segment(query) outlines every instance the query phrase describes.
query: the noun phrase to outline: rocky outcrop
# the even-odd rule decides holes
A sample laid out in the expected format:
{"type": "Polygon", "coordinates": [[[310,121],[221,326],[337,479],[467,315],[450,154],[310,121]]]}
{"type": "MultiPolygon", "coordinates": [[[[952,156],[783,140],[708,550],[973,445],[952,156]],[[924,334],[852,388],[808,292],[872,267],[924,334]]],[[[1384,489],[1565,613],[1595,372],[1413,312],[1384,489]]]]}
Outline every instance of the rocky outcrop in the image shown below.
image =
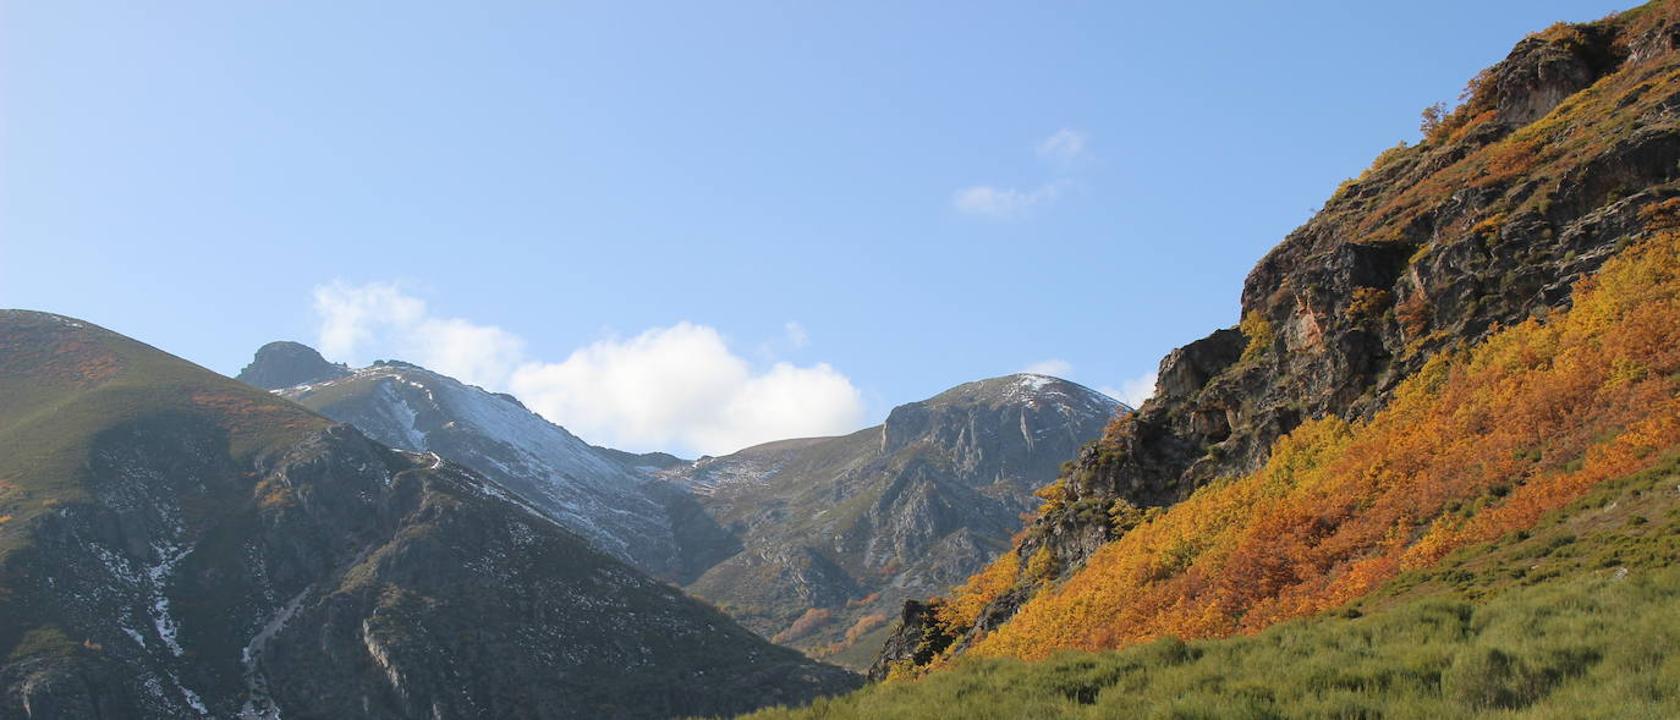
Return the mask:
{"type": "Polygon", "coordinates": [[[342,364],[329,363],[314,349],[300,343],[288,341],[276,341],[264,345],[257,352],[252,362],[241,371],[236,379],[259,388],[272,390],[340,378],[349,374],[349,369],[342,364]]]}
{"type": "Polygon", "coordinates": [[[950,645],[954,638],[946,634],[934,617],[935,606],[918,600],[910,600],[903,603],[898,628],[887,639],[879,656],[867,671],[867,677],[873,681],[885,680],[898,663],[908,662],[914,665],[925,665],[950,645]]]}
{"type": "Polygon", "coordinates": [[[1528,37],[1518,43],[1505,60],[1476,79],[1473,89],[1479,97],[1472,109],[1478,111],[1493,109],[1500,123],[1512,128],[1524,126],[1544,116],[1564,100],[1614,70],[1626,55],[1626,50],[1617,48],[1618,32],[1611,25],[1560,26],[1549,31],[1528,37]]]}

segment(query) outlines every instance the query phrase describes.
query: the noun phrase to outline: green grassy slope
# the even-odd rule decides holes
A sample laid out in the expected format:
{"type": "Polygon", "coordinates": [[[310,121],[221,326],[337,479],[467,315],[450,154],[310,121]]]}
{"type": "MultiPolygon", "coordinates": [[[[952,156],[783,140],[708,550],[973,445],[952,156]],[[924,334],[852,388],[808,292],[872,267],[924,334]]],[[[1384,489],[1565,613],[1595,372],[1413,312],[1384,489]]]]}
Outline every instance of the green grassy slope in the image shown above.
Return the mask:
{"type": "Polygon", "coordinates": [[[1254,636],[1188,643],[1169,638],[1111,653],[1067,653],[1039,663],[970,659],[919,680],[891,682],[795,711],[771,710],[751,716],[763,720],[786,718],[1312,718],[1680,718],[1680,455],[1653,470],[1604,484],[1583,499],[1543,520],[1537,527],[1461,551],[1432,568],[1402,575],[1382,589],[1340,612],[1275,626],[1254,636]]]}
{"type": "Polygon", "coordinates": [[[227,432],[230,454],[240,459],[326,426],[328,421],[290,403],[275,402],[266,393],[218,375],[139,342],[77,320],[39,312],[0,310],[0,518],[0,558],[22,542],[24,525],[46,510],[85,499],[83,476],[90,445],[103,432],[143,417],[171,413],[207,419],[227,432]]]}

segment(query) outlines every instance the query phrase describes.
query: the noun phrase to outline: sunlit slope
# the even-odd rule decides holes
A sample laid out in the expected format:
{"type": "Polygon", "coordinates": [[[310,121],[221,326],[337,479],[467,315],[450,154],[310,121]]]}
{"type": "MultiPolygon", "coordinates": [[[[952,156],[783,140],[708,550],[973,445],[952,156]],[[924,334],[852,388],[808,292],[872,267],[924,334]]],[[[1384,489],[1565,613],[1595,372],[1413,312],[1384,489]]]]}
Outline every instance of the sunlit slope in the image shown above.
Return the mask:
{"type": "MultiPolygon", "coordinates": [[[[1311,421],[1281,441],[1260,472],[1208,486],[1164,513],[1129,513],[1135,528],[1093,555],[1087,567],[1059,586],[1046,585],[1016,616],[945,668],[913,681],[893,681],[783,717],[1353,717],[1470,717],[1494,709],[1516,710],[1516,717],[1674,717],[1680,707],[1680,514],[1680,237],[1664,234],[1630,248],[1579,289],[1573,309],[1498,332],[1475,349],[1444,355],[1401,387],[1393,403],[1369,422],[1311,421]]],[[[952,623],[1001,585],[983,572],[942,609],[952,623]]]]}
{"type": "Polygon", "coordinates": [[[1531,526],[1546,512],[1564,506],[1598,483],[1648,468],[1680,438],[1680,236],[1668,233],[1627,251],[1578,291],[1575,309],[1504,330],[1470,352],[1443,354],[1400,387],[1391,405],[1368,422],[1349,423],[1332,417],[1308,422],[1279,442],[1266,465],[1257,473],[1207,486],[1096,552],[1082,571],[1030,601],[1014,619],[973,647],[977,654],[1040,658],[1056,650],[1111,648],[1158,636],[1215,637],[1261,629],[1273,623],[1338,606],[1359,597],[1404,569],[1426,567],[1457,548],[1531,526]]]}

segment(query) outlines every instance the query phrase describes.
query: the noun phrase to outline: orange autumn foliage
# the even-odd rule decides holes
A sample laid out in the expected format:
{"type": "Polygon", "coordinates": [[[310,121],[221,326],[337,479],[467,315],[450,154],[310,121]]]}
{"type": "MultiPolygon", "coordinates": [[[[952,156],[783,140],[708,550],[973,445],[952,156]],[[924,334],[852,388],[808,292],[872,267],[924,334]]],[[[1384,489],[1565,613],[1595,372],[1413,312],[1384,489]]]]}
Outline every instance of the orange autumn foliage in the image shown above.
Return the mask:
{"type": "Polygon", "coordinates": [[[833,612],[825,608],[810,608],[789,626],[774,636],[771,641],[778,643],[791,642],[809,635],[820,627],[829,623],[833,617],[833,612]]]}
{"type": "Polygon", "coordinates": [[[849,645],[854,644],[864,635],[888,623],[888,618],[886,614],[877,612],[864,615],[857,620],[844,634],[844,644],[849,645]]]}
{"type": "Polygon", "coordinates": [[[974,626],[985,606],[1012,586],[1020,567],[1019,556],[1012,550],[1005,552],[985,568],[969,578],[965,584],[953,589],[951,597],[935,605],[937,617],[946,627],[963,628],[974,626]]]}
{"type": "MultiPolygon", "coordinates": [[[[1106,649],[1167,635],[1198,639],[1253,632],[1283,620],[1331,609],[1361,596],[1408,568],[1427,566],[1453,550],[1534,525],[1540,517],[1577,499],[1596,483],[1642,470],[1680,441],[1680,233],[1651,238],[1607,263],[1597,278],[1579,285],[1573,309],[1506,329],[1472,350],[1439,355],[1398,388],[1389,406],[1369,421],[1349,423],[1333,417],[1307,422],[1277,443],[1266,466],[1250,475],[1213,484],[1099,550],[1079,573],[1030,601],[1014,618],[971,649],[981,655],[1041,658],[1061,648],[1106,649]]],[[[990,586],[978,575],[969,585],[990,586]]]]}

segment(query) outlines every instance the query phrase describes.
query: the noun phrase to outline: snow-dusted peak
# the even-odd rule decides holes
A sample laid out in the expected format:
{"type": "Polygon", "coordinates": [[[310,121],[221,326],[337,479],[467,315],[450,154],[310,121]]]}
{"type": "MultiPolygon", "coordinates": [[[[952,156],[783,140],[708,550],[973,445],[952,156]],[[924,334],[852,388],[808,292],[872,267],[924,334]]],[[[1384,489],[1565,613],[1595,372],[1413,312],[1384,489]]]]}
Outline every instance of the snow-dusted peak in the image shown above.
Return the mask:
{"type": "Polygon", "coordinates": [[[512,396],[494,393],[413,364],[397,361],[381,361],[336,378],[285,388],[279,393],[338,421],[350,423],[372,438],[399,449],[432,453],[476,471],[562,524],[591,540],[596,546],[657,574],[665,574],[675,551],[663,504],[646,487],[650,473],[639,471],[626,460],[638,457],[593,447],[561,427],[528,410],[512,396]]]}

